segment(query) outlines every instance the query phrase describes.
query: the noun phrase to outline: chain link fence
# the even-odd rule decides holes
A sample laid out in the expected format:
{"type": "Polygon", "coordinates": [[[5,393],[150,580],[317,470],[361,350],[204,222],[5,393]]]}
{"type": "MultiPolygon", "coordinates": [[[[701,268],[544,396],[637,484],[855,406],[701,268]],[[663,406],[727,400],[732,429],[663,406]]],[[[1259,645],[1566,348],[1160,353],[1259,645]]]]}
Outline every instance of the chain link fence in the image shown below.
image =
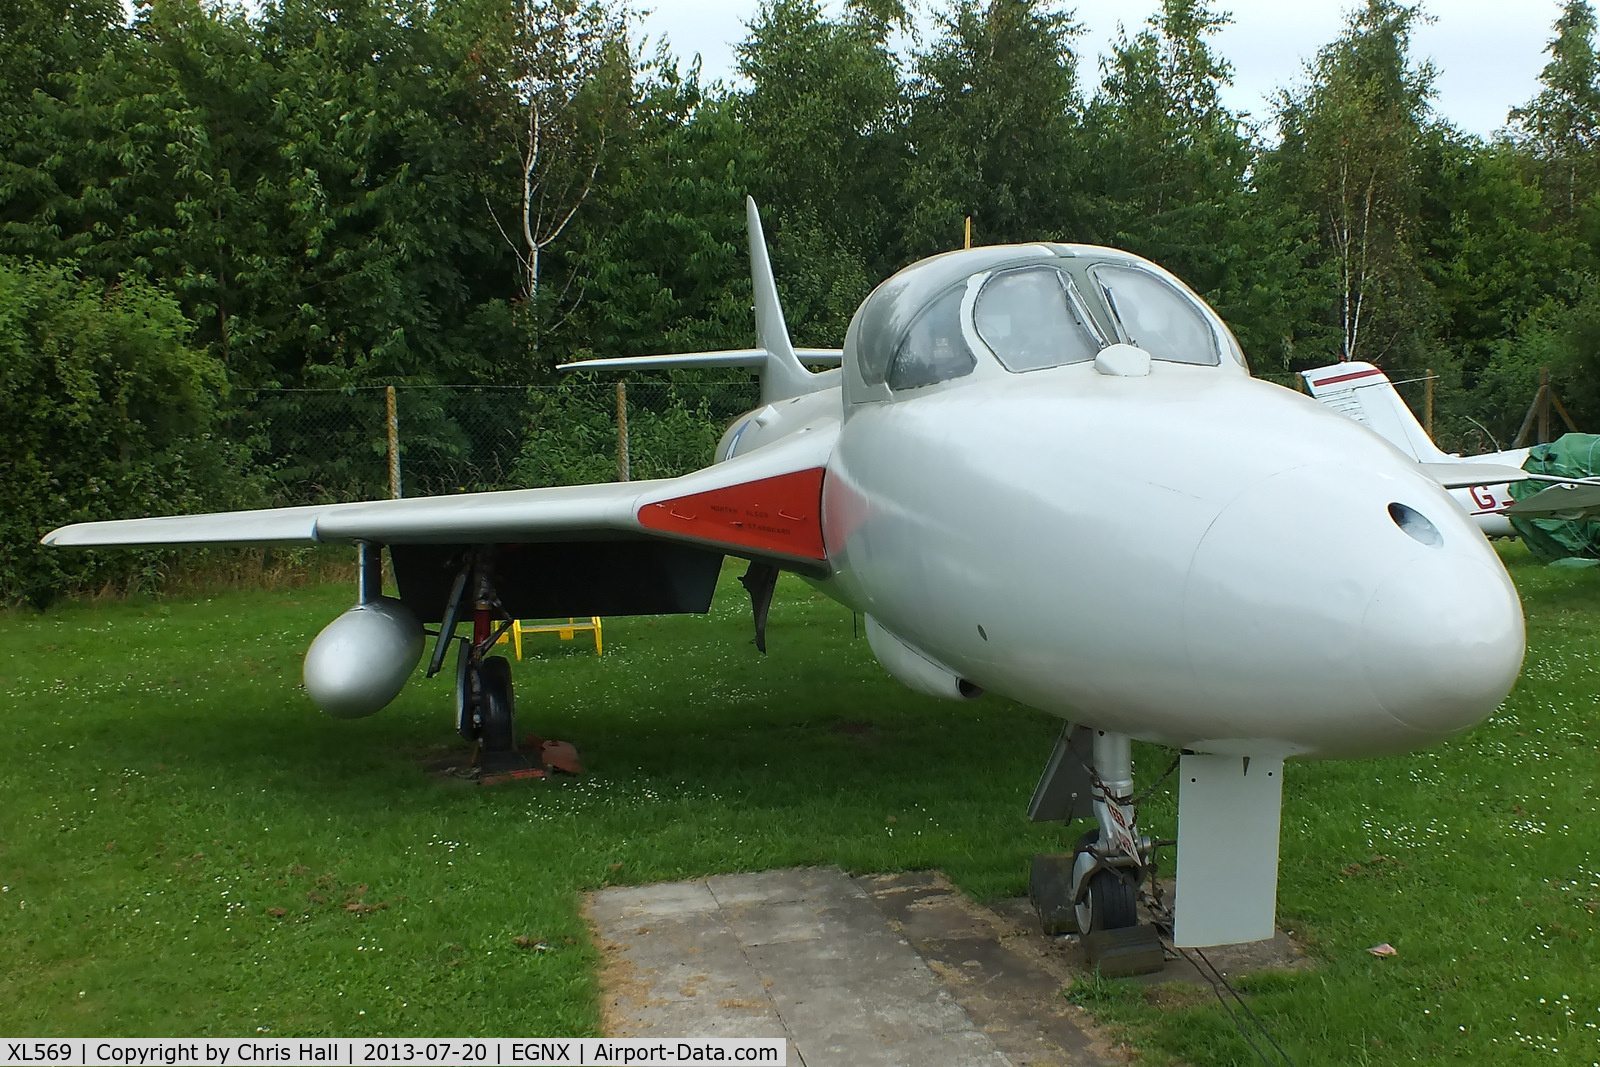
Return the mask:
{"type": "Polygon", "coordinates": [[[247,449],[263,476],[271,505],[282,506],[388,498],[394,488],[406,497],[615,480],[672,477],[706,466],[726,425],[758,404],[759,383],[746,382],[571,382],[539,387],[376,386],[342,390],[261,390],[236,393],[219,431],[230,441],[247,449]]]}
{"type": "MultiPolygon", "coordinates": [[[[394,430],[400,494],[408,497],[681,475],[708,464],[720,435],[734,418],[758,405],[759,384],[753,377],[735,381],[602,381],[573,379],[549,386],[378,386],[339,390],[260,390],[235,393],[220,432],[229,442],[246,448],[263,480],[270,504],[278,506],[378,499],[392,496],[390,432],[394,430]]],[[[1480,422],[1428,399],[1425,374],[1393,382],[1421,423],[1433,415],[1432,433],[1441,448],[1474,456],[1510,445],[1494,439],[1480,422]]]]}

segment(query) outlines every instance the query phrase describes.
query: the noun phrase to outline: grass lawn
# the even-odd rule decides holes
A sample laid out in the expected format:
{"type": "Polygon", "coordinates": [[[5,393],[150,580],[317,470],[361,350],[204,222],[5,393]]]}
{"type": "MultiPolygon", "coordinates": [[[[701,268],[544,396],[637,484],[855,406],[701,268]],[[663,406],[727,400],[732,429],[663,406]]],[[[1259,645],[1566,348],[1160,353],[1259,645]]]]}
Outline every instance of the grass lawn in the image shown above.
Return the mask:
{"type": "MultiPolygon", "coordinates": [[[[587,1035],[596,1032],[595,957],[577,909],[582,890],[716,872],[827,862],[855,871],[938,867],[979,898],[1023,893],[1028,856],[1077,836],[1026,822],[1025,805],[1059,724],[1002,700],[948,705],[909,694],[880,671],[844,610],[786,576],[773,609],[766,658],[752,648],[747,604],[730,568],[710,616],[607,620],[604,659],[585,642],[529,637],[530,658],[516,667],[521,728],[576,742],[590,771],[583,779],[485,788],[430,780],[417,765],[455,746],[446,680],[416,680],[389,710],[353,724],[322,717],[298,690],[299,660],[312,635],[351,600],[345,585],[178,600],[88,604],[0,616],[0,695],[12,736],[0,759],[0,1035],[587,1035]]],[[[1461,740],[1412,757],[1292,766],[1286,778],[1280,920],[1308,942],[1320,963],[1313,971],[1246,982],[1260,1013],[1298,1063],[1600,1063],[1600,977],[1588,967],[1599,903],[1595,649],[1600,573],[1541,569],[1514,548],[1506,554],[1528,607],[1530,652],[1522,680],[1501,714],[1461,740]],[[1379,960],[1363,950],[1385,940],[1400,954],[1379,960]]],[[[1152,1062],[1248,1063],[1250,1053],[1214,1002],[1176,1008],[1120,983],[1099,983],[1092,1007],[1125,1026],[1152,1062]]],[[[1172,833],[1175,796],[1158,794],[1144,813],[1154,833],[1172,833]]],[[[1167,755],[1141,749],[1141,775],[1158,775],[1167,755]]]]}

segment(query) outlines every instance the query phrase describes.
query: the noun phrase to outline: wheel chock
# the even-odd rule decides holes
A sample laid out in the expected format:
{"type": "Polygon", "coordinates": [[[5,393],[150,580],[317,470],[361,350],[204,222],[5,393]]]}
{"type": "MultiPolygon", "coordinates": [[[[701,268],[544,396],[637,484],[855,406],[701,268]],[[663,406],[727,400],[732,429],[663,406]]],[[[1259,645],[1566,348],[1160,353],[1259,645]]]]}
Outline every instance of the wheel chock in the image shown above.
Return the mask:
{"type": "Polygon", "coordinates": [[[1039,917],[1042,932],[1051,936],[1077,932],[1077,923],[1073,895],[1073,879],[1074,853],[1058,853],[1054,854],[1037,854],[1033,857],[1029,881],[1029,898],[1039,917]]]}
{"type": "Polygon", "coordinates": [[[549,772],[536,755],[522,751],[487,751],[480,746],[475,758],[475,763],[478,773],[476,780],[479,785],[491,785],[520,780],[547,778],[549,772]]]}
{"type": "Polygon", "coordinates": [[[546,740],[541,743],[540,754],[543,764],[551,770],[574,776],[582,775],[582,766],[576,749],[571,743],[552,740],[546,740]]]}
{"type": "Polygon", "coordinates": [[[1146,923],[1129,927],[1094,931],[1083,938],[1087,962],[1098,969],[1104,977],[1128,977],[1159,972],[1165,967],[1166,959],[1156,928],[1146,923]]]}

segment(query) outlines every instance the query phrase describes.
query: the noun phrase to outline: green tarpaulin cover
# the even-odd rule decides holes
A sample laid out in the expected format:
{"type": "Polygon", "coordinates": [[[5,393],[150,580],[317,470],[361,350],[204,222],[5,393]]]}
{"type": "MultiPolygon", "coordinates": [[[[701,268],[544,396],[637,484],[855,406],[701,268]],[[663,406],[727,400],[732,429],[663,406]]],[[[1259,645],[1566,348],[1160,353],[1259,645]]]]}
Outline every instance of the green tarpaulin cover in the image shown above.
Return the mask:
{"type": "MultiPolygon", "coordinates": [[[[1535,557],[1546,563],[1567,558],[1600,558],[1600,522],[1545,518],[1531,519],[1508,515],[1511,523],[1535,557]]],[[[1569,433],[1551,443],[1534,446],[1522,468],[1530,473],[1583,478],[1600,475],[1600,435],[1569,433]]],[[[1523,500],[1548,487],[1546,482],[1522,481],[1510,484],[1509,490],[1514,499],[1523,500]]]]}

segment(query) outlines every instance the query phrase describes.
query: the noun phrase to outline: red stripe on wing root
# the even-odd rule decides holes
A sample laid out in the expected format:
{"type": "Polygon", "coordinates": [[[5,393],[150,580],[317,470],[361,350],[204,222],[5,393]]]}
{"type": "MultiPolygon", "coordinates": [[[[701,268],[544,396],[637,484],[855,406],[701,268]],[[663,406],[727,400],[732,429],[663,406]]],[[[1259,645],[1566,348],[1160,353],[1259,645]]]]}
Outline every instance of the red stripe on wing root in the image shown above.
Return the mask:
{"type": "Polygon", "coordinates": [[[818,467],[644,505],[636,515],[641,525],[649,529],[684,535],[728,545],[823,561],[827,558],[820,521],[823,468],[818,467]]]}

